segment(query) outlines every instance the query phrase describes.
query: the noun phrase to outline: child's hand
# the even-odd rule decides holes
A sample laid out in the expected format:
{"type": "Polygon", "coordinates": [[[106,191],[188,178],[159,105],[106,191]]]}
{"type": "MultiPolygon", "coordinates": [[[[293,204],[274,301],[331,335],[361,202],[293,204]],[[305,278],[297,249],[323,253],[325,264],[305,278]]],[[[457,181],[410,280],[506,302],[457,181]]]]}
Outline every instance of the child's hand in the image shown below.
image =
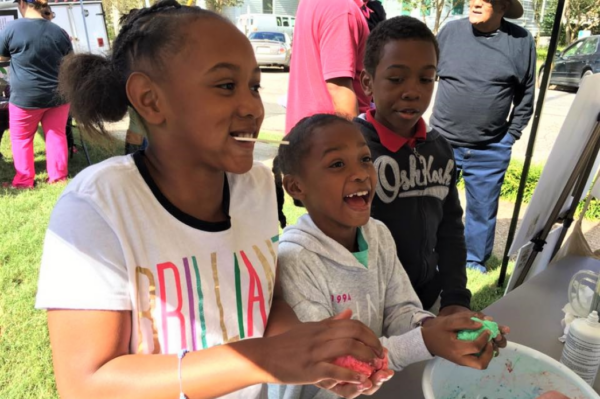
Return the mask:
{"type": "Polygon", "coordinates": [[[384,354],[382,345],[376,335],[366,326],[359,321],[349,320],[351,312],[345,311],[334,319],[327,319],[320,322],[304,323],[300,326],[286,333],[269,338],[265,338],[268,342],[269,352],[266,359],[267,371],[270,375],[269,382],[291,384],[316,384],[325,380],[332,380],[332,386],[338,383],[347,383],[357,385],[365,383],[370,386],[369,379],[364,375],[342,367],[336,366],[331,363],[337,357],[349,355],[365,362],[371,362],[377,357],[383,358],[384,354]]]}
{"type": "MultiPolygon", "coordinates": [[[[510,333],[510,329],[508,326],[498,325],[500,334],[495,337],[492,342],[496,355],[499,353],[499,348],[505,348],[507,345],[507,340],[505,336],[510,333]]],[[[486,320],[493,321],[493,318],[489,316],[486,316],[482,313],[477,313],[477,317],[482,320],[486,320]]]]}
{"type": "MultiPolygon", "coordinates": [[[[368,380],[361,384],[339,384],[333,380],[325,380],[317,384],[316,385],[323,389],[329,390],[341,397],[348,399],[352,399],[360,395],[372,395],[379,390],[383,383],[391,379],[394,375],[394,371],[387,369],[378,371],[369,378],[368,380]]],[[[388,356],[388,350],[384,348],[385,356],[388,356]]]]}
{"type": "Polygon", "coordinates": [[[440,316],[449,316],[456,313],[465,312],[470,312],[472,311],[468,308],[462,306],[456,305],[452,305],[444,307],[440,310],[439,315],[440,316]]]}
{"type": "Polygon", "coordinates": [[[483,315],[470,312],[460,312],[450,316],[433,318],[427,321],[422,328],[422,332],[426,347],[434,356],[439,356],[457,364],[470,367],[481,370],[486,368],[493,357],[494,347],[493,343],[488,343],[490,334],[487,330],[479,336],[475,341],[462,341],[458,340],[457,335],[458,331],[465,330],[475,330],[481,328],[482,324],[471,320],[471,317],[478,317],[483,315]]]}
{"type": "Polygon", "coordinates": [[[382,384],[392,378],[395,371],[389,370],[381,370],[376,373],[368,380],[361,384],[350,384],[340,385],[331,380],[327,380],[321,383],[317,384],[320,388],[329,390],[341,397],[348,399],[352,399],[362,395],[372,395],[378,391],[382,384]]]}

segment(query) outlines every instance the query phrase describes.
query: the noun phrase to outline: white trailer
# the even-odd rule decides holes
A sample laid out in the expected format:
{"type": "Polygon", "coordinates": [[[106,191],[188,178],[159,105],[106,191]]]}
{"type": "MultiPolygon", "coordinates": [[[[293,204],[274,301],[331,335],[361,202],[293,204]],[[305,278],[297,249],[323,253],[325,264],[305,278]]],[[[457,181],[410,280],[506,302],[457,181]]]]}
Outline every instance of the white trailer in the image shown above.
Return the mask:
{"type": "MultiPolygon", "coordinates": [[[[105,18],[105,13],[101,1],[95,0],[83,0],[83,14],[80,1],[68,1],[50,0],[49,4],[55,16],[53,22],[60,26],[71,38],[75,52],[90,52],[96,54],[104,54],[109,50],[110,46],[105,18]]],[[[11,0],[0,1],[0,31],[8,21],[22,17],[18,12],[17,5],[11,0]]]]}

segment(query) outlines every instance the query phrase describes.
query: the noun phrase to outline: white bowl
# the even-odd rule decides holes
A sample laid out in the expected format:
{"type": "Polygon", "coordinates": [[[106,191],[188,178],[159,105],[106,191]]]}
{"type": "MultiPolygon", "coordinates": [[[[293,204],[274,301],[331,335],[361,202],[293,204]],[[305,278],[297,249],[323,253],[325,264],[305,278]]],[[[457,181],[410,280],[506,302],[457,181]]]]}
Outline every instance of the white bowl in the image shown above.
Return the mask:
{"type": "Polygon", "coordinates": [[[564,365],[546,355],[527,347],[515,343],[509,342],[507,347],[500,351],[500,355],[491,362],[487,370],[480,371],[456,365],[442,358],[437,358],[429,362],[425,369],[422,381],[423,392],[426,399],[534,399],[546,392],[553,390],[560,392],[572,399],[600,398],[598,394],[582,379],[564,365]]]}

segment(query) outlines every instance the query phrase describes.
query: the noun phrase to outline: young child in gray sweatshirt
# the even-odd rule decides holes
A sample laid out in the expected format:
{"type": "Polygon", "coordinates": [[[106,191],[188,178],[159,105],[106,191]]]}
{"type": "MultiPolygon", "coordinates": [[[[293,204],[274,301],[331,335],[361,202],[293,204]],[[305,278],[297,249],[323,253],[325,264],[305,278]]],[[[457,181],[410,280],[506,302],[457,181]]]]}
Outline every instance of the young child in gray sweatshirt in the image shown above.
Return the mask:
{"type": "MultiPolygon", "coordinates": [[[[301,216],[296,225],[285,228],[279,242],[278,275],[282,285],[284,297],[302,322],[315,321],[334,316],[347,309],[351,309],[354,317],[367,325],[379,336],[383,345],[388,351],[389,369],[398,371],[413,363],[440,356],[459,364],[479,369],[486,368],[498,347],[505,347],[506,341],[502,335],[488,343],[488,333],[482,334],[476,341],[466,342],[457,340],[457,331],[478,329],[482,325],[471,320],[473,316],[484,318],[481,314],[466,312],[437,318],[424,310],[397,256],[394,240],[384,224],[369,217],[377,180],[369,149],[363,135],[351,122],[333,115],[316,115],[302,120],[286,137],[290,144],[280,147],[274,166],[280,205],[283,201],[283,188],[297,203],[306,207],[308,214],[301,216]]],[[[360,386],[338,386],[337,395],[348,397],[356,393],[371,394],[394,374],[389,370],[383,370],[371,377],[371,383],[360,386]]],[[[332,397],[332,392],[320,391],[313,387],[271,387],[270,396],[283,398],[332,397]]],[[[285,216],[280,209],[280,222],[285,227],[285,216]]]]}

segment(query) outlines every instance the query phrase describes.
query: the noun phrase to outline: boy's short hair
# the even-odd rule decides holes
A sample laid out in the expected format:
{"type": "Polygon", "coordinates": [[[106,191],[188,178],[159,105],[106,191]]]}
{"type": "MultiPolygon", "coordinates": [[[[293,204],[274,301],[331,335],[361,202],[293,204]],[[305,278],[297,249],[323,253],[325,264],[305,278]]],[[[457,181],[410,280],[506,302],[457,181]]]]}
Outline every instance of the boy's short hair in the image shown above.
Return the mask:
{"type": "Polygon", "coordinates": [[[381,52],[384,46],[389,42],[395,40],[420,40],[430,42],[434,45],[437,60],[439,60],[439,46],[434,34],[431,31],[423,22],[415,18],[407,16],[398,16],[380,23],[370,34],[368,38],[365,53],[364,66],[366,70],[370,75],[374,76],[381,57],[381,52]]]}

